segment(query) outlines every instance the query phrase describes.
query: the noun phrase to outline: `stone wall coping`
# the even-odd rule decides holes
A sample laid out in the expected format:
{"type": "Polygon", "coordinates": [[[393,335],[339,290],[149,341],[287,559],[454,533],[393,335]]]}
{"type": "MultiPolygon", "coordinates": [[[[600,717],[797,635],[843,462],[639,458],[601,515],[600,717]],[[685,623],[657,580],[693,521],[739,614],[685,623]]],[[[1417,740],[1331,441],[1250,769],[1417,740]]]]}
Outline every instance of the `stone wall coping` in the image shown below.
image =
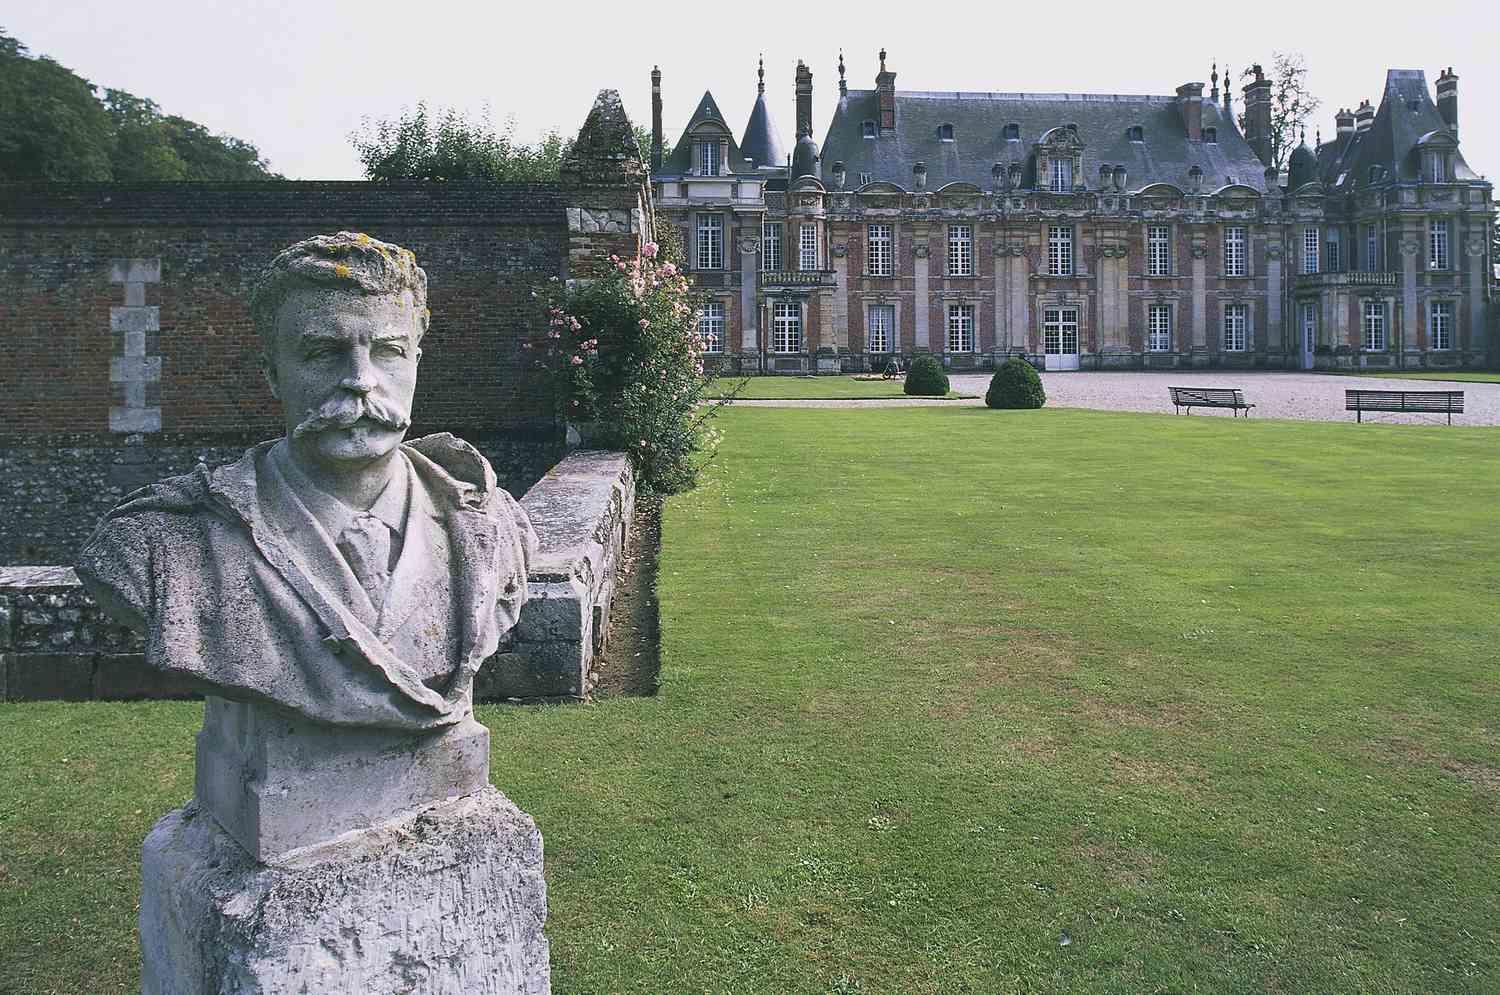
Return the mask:
{"type": "Polygon", "coordinates": [[[621,517],[624,487],[634,480],[628,456],[622,452],[599,450],[580,450],[569,454],[528,491],[521,501],[539,535],[540,545],[528,578],[540,581],[565,581],[575,577],[586,580],[601,546],[608,546],[609,533],[621,517]]]}
{"type": "Polygon", "coordinates": [[[81,582],[72,568],[63,566],[38,565],[34,566],[0,566],[0,591],[16,591],[21,590],[36,591],[44,589],[69,588],[81,587],[81,582]]]}

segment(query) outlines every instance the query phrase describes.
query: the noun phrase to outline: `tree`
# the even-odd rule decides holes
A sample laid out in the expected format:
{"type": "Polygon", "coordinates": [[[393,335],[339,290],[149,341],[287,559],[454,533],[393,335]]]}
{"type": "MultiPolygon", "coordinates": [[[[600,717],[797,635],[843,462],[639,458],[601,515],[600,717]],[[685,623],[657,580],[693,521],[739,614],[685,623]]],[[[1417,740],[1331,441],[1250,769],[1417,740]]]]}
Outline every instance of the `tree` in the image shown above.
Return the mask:
{"type": "Polygon", "coordinates": [[[215,136],[200,124],[175,116],[164,116],[156,102],[120,90],[106,89],[102,102],[93,84],[46,57],[31,57],[25,45],[0,31],[0,180],[85,181],[238,180],[277,179],[253,144],[228,136],[215,136]]]}
{"type": "MultiPolygon", "coordinates": [[[[1299,133],[1305,133],[1306,122],[1321,104],[1321,100],[1309,91],[1306,84],[1307,68],[1302,53],[1273,52],[1272,68],[1269,77],[1272,83],[1271,126],[1271,140],[1272,162],[1278,173],[1284,169],[1290,154],[1300,141],[1299,133]]],[[[1247,119],[1243,106],[1237,119],[1242,134],[1246,133],[1247,119]]],[[[1254,67],[1242,72],[1243,77],[1253,78],[1254,67]]]]}
{"type": "Polygon", "coordinates": [[[110,151],[113,145],[111,121],[95,95],[95,86],[49,58],[30,56],[25,45],[0,31],[0,180],[99,181],[111,178],[110,151]]]}
{"type": "MultiPolygon", "coordinates": [[[[642,158],[649,166],[651,151],[651,130],[641,125],[634,125],[633,130],[641,152],[642,158]]],[[[672,154],[672,145],[670,141],[663,138],[662,157],[664,161],[672,154]]]]}
{"type": "Polygon", "coordinates": [[[376,181],[413,180],[464,182],[544,182],[558,179],[561,163],[571,144],[553,129],[534,147],[515,141],[513,119],[497,131],[485,109],[476,121],[455,108],[431,108],[419,102],[414,110],[403,110],[398,118],[375,121],[365,119],[360,130],[348,136],[360,158],[367,178],[376,181]]]}

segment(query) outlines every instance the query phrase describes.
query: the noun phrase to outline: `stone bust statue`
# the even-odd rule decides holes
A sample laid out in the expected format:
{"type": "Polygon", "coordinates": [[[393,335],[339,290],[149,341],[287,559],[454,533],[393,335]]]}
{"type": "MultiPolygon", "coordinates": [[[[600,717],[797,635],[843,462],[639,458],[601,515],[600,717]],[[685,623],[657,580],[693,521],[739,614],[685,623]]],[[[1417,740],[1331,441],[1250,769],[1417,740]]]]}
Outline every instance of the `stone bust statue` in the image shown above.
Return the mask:
{"type": "Polygon", "coordinates": [[[537,541],[528,518],[476,449],[446,433],[404,442],[427,324],[426,275],[409,250],[359,234],[343,232],[306,239],[278,253],[256,285],[250,310],[263,347],[265,375],[285,414],[286,436],[254,446],[233,464],[176,477],[137,491],[108,514],[81,554],[78,574],[106,610],[144,630],[149,662],[200,680],[212,695],[237,702],[277,706],[315,724],[420,732],[443,729],[468,718],[474,674],[516,619],[527,596],[527,567],[537,541]]]}

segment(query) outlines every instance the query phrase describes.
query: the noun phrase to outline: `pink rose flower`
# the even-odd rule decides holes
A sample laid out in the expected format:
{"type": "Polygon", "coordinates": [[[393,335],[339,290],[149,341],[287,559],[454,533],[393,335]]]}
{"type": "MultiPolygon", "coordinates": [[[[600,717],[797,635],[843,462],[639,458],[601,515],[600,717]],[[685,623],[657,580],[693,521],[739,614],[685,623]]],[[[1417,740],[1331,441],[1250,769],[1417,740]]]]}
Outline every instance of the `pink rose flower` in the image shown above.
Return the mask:
{"type": "Polygon", "coordinates": [[[571,362],[573,366],[581,365],[584,361],[582,357],[578,355],[571,356],[571,362]]]}
{"type": "Polygon", "coordinates": [[[659,249],[658,244],[653,241],[647,241],[642,248],[642,255],[648,258],[654,258],[658,253],[659,249]]]}

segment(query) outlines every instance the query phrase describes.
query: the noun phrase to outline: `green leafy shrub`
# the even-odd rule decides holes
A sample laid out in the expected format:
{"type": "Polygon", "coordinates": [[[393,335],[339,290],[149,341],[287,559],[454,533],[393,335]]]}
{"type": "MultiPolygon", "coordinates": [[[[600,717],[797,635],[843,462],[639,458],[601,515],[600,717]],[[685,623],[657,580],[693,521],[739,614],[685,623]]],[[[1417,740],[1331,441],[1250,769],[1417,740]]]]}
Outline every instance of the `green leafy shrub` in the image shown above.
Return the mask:
{"type": "Polygon", "coordinates": [[[1045,392],[1039,376],[1033,365],[1020,357],[1014,357],[1005,361],[993,376],[985,396],[986,406],[993,409],[1028,409],[1041,408],[1045,403],[1045,392]]]}
{"type": "Polygon", "coordinates": [[[908,395],[944,397],[949,391],[949,380],[938,358],[931,354],[920,354],[911,362],[904,384],[904,393],[908,395]]]}
{"type": "Polygon", "coordinates": [[[665,258],[658,243],[647,242],[633,261],[611,255],[608,275],[566,288],[557,280],[549,281],[542,330],[521,344],[534,355],[539,374],[551,382],[558,418],[589,427],[589,445],[623,450],[631,455],[640,489],[652,493],[675,493],[694,486],[703,455],[716,446],[719,436],[708,424],[723,402],[699,406],[709,381],[703,366],[704,345],[697,331],[698,305],[678,264],[665,258]]]}

